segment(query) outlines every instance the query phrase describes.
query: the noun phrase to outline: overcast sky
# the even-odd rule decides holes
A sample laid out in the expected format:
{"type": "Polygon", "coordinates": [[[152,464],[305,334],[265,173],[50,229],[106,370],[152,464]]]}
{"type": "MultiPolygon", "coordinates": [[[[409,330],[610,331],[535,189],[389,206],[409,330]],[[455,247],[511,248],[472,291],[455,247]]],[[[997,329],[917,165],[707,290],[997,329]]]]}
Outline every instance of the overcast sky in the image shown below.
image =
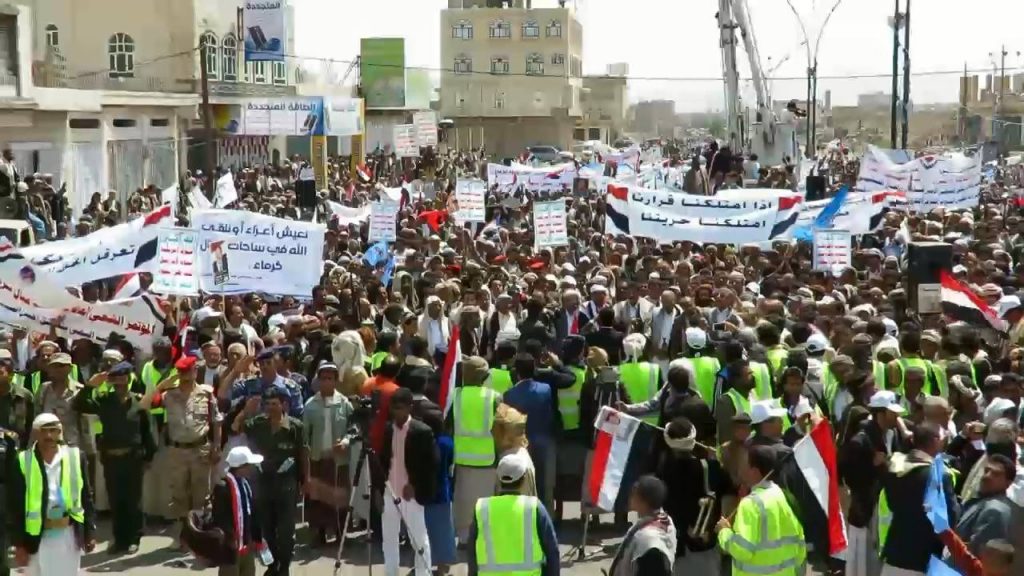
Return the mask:
{"type": "MultiPolygon", "coordinates": [[[[716,22],[718,0],[577,0],[584,31],[584,72],[603,73],[607,64],[621,62],[629,63],[631,100],[662,98],[675,100],[679,112],[722,108],[722,81],[647,80],[643,78],[720,78],[722,73],[716,22]]],[[[446,0],[292,0],[296,7],[296,51],[299,55],[350,60],[358,54],[360,37],[380,36],[405,37],[407,65],[440,68],[440,11],[448,5],[446,0]]],[[[1007,46],[1006,70],[1024,69],[1024,19],[1024,0],[913,0],[911,20],[911,59],[914,72],[930,73],[968,68],[983,74],[992,68],[989,52],[997,56],[1002,42],[1007,46]]],[[[886,23],[893,10],[893,0],[844,0],[823,34],[818,54],[819,76],[887,74],[891,67],[891,30],[886,23]]],[[[806,76],[807,56],[800,27],[785,0],[748,0],[763,67],[768,70],[771,57],[773,95],[777,99],[802,98],[806,91],[806,81],[784,79],[806,76]]],[[[818,86],[819,97],[831,88],[835,105],[855,105],[857,93],[890,89],[888,78],[820,79],[818,86]]],[[[957,100],[958,74],[913,76],[911,90],[915,103],[957,100]]],[[[802,17],[813,45],[824,18],[836,0],[790,0],[802,17]]],[[[741,78],[750,78],[745,52],[739,52],[741,78]]],[[[556,0],[534,0],[534,6],[556,6],[556,0]]]]}

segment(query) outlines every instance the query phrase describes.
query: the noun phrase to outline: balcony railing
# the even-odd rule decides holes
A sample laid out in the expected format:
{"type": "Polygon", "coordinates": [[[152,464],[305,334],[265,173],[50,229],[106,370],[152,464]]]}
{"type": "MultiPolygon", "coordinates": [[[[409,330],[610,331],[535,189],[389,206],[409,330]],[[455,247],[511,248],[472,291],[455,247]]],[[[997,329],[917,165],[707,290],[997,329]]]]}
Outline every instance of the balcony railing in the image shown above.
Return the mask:
{"type": "Polygon", "coordinates": [[[68,72],[64,67],[58,64],[39,61],[34,64],[33,79],[37,87],[92,90],[180,93],[195,93],[195,82],[191,80],[181,80],[163,77],[141,75],[136,72],[133,76],[112,78],[107,72],[85,74],[77,76],[68,72]]]}

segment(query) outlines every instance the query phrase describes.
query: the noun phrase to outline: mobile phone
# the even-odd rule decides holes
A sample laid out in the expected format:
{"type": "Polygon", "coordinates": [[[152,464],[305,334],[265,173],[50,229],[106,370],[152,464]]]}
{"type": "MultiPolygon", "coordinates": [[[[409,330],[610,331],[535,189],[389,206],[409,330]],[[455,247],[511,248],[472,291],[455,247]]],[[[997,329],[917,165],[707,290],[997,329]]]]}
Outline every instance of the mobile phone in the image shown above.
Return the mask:
{"type": "Polygon", "coordinates": [[[261,50],[267,45],[267,39],[260,25],[247,28],[254,45],[257,50],[261,50]]]}
{"type": "Polygon", "coordinates": [[[719,323],[714,323],[711,328],[715,331],[725,331],[726,329],[724,321],[719,323]]]}
{"type": "Polygon", "coordinates": [[[306,118],[303,125],[303,132],[312,132],[316,126],[318,119],[318,115],[314,113],[309,113],[306,118]]]}

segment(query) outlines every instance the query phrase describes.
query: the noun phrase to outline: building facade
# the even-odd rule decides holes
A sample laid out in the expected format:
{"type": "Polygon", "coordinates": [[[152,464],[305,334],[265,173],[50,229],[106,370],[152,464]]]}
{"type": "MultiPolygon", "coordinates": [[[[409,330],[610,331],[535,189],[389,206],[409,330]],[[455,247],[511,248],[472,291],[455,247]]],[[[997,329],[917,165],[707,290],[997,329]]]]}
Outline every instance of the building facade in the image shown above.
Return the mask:
{"type": "Polygon", "coordinates": [[[586,76],[583,80],[582,102],[583,116],[574,133],[574,141],[590,141],[597,140],[610,145],[622,136],[626,128],[628,101],[628,82],[624,76],[604,75],[600,76],[586,76]]]}
{"type": "Polygon", "coordinates": [[[489,152],[505,157],[515,156],[530,145],[551,145],[564,149],[571,148],[574,130],[583,114],[581,104],[582,74],[582,26],[570,7],[534,8],[522,0],[507,0],[502,4],[480,0],[449,0],[449,8],[441,12],[441,59],[442,65],[440,107],[442,116],[455,122],[454,138],[475,134],[489,152]]]}

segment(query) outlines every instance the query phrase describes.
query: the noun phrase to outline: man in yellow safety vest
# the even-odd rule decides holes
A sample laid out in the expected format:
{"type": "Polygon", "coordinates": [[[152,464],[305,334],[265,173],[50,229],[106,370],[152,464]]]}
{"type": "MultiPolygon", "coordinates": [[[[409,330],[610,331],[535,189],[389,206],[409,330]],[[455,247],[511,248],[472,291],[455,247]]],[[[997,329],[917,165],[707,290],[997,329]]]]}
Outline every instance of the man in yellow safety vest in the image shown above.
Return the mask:
{"type": "Polygon", "coordinates": [[[454,442],[455,485],[453,501],[456,534],[461,542],[468,542],[469,531],[477,499],[493,496],[495,484],[493,480],[496,455],[495,444],[492,432],[497,408],[501,401],[501,395],[486,385],[489,369],[487,362],[482,357],[472,356],[462,361],[462,385],[455,389],[449,421],[454,442]]]}
{"type": "Polygon", "coordinates": [[[82,553],[90,553],[95,548],[95,520],[86,471],[86,463],[78,448],[61,445],[62,425],[60,419],[52,413],[42,413],[34,419],[32,427],[36,442],[27,450],[18,455],[18,473],[13,473],[12,480],[9,516],[13,523],[12,540],[17,565],[28,568],[27,574],[43,576],[59,576],[79,573],[82,553]],[[56,485],[61,493],[59,498],[45,497],[49,487],[54,486],[47,481],[50,474],[60,475],[56,485]]]}
{"type": "MultiPolygon", "coordinates": [[[[619,368],[620,377],[632,404],[640,404],[648,401],[657,396],[661,386],[660,368],[657,364],[639,360],[648,341],[642,334],[634,333],[626,337],[623,342],[625,361],[619,368]]],[[[643,420],[653,425],[657,425],[659,413],[655,412],[642,417],[643,420]]]]}
{"type": "Polygon", "coordinates": [[[560,555],[554,525],[543,503],[535,497],[519,495],[530,463],[517,454],[509,454],[501,459],[497,467],[498,495],[478,500],[470,533],[470,544],[468,548],[468,576],[553,576],[559,573],[560,555]]]}
{"type": "Polygon", "coordinates": [[[687,350],[686,358],[691,372],[693,388],[711,409],[715,407],[715,379],[721,368],[719,360],[714,356],[708,353],[708,338],[705,331],[697,327],[690,327],[685,332],[685,338],[687,350]]]}
{"type": "Polygon", "coordinates": [[[734,416],[738,413],[751,414],[751,396],[754,386],[754,379],[747,361],[740,359],[728,364],[725,370],[724,392],[716,403],[715,414],[718,430],[718,440],[720,444],[730,440],[733,436],[731,429],[734,416]]]}
{"type": "Polygon", "coordinates": [[[796,576],[804,573],[807,552],[803,527],[790,506],[782,489],[768,478],[778,464],[771,448],[755,446],[749,449],[746,467],[743,472],[744,482],[752,491],[740,502],[733,520],[723,517],[716,526],[719,547],[732,558],[732,576],[796,576]]]}

